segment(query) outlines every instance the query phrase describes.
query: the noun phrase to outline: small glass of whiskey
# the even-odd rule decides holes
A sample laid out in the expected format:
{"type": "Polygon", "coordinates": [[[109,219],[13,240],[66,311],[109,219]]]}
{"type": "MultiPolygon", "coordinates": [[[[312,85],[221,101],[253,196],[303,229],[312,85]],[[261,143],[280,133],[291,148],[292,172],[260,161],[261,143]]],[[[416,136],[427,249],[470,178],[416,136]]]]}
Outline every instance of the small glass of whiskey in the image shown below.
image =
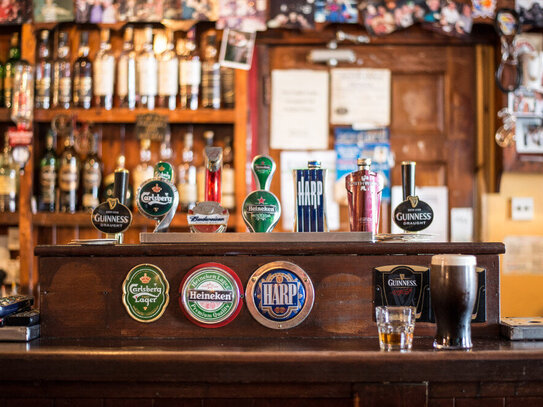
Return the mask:
{"type": "Polygon", "coordinates": [[[412,347],[413,337],[416,315],[416,311],[414,307],[402,306],[378,306],[376,309],[376,317],[379,339],[380,349],[386,351],[391,351],[395,350],[404,351],[409,351],[412,347]]]}

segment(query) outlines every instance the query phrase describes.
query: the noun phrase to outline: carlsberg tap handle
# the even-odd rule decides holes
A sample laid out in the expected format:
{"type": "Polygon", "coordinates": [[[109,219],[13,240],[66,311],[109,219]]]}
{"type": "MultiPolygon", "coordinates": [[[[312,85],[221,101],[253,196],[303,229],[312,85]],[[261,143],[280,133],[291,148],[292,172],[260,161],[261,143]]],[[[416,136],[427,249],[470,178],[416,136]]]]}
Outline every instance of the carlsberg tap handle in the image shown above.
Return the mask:
{"type": "Polygon", "coordinates": [[[415,172],[416,162],[412,161],[405,161],[401,163],[402,186],[403,194],[403,201],[407,200],[407,196],[415,196],[415,172]]]}
{"type": "Polygon", "coordinates": [[[276,169],[276,165],[272,158],[268,156],[263,155],[259,155],[254,157],[251,166],[253,175],[256,185],[256,190],[270,190],[271,181],[276,169]]]}

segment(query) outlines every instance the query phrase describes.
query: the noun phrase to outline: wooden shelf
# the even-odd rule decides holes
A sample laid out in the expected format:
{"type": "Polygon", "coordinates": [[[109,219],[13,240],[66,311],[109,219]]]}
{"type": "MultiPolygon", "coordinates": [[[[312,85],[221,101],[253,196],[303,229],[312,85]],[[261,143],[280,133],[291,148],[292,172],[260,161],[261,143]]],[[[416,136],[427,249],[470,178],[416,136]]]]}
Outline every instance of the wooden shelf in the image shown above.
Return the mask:
{"type": "Polygon", "coordinates": [[[0,213],[0,226],[15,226],[19,224],[19,216],[18,212],[10,213],[11,212],[6,212],[4,213],[0,213]]]}
{"type": "MultiPolygon", "coordinates": [[[[54,226],[63,227],[72,227],[76,226],[93,228],[90,218],[90,213],[85,212],[69,213],[53,213],[41,212],[33,215],[32,220],[33,225],[39,227],[50,227],[54,226]]],[[[156,223],[138,213],[133,213],[133,220],[131,228],[138,227],[145,227],[154,228],[156,223]]],[[[171,223],[170,227],[175,228],[188,228],[186,213],[178,212],[171,223]]],[[[236,214],[230,214],[228,225],[230,229],[235,228],[236,222],[236,214]]],[[[2,215],[16,215],[14,214],[0,214],[0,224],[9,224],[1,221],[4,219],[2,215]]],[[[15,226],[18,222],[18,216],[13,216],[15,226]]],[[[9,220],[7,216],[5,220],[9,220]]]]}
{"type": "MultiPolygon", "coordinates": [[[[185,110],[178,109],[172,111],[165,108],[159,108],[152,110],[144,109],[140,108],[132,110],[125,108],[115,108],[108,110],[97,108],[87,109],[74,108],[70,109],[54,109],[44,110],[36,109],[34,112],[34,122],[50,122],[57,114],[75,114],[78,121],[82,121],[98,123],[135,123],[137,115],[148,113],[155,113],[161,115],[167,116],[169,123],[214,123],[233,124],[235,120],[235,114],[233,109],[221,109],[217,110],[213,109],[185,110]]],[[[2,113],[0,110],[0,120],[2,120],[2,113]]],[[[9,119],[9,112],[6,117],[9,119]]]]}
{"type": "Polygon", "coordinates": [[[11,116],[10,118],[11,110],[7,108],[0,108],[0,122],[11,122],[11,116]]]}

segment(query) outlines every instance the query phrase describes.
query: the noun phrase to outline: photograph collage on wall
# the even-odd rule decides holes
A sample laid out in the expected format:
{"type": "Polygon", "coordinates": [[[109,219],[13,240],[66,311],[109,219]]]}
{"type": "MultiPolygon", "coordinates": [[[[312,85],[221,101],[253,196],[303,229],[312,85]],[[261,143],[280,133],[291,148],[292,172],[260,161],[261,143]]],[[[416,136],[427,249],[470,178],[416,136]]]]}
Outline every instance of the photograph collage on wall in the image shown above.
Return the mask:
{"type": "Polygon", "coordinates": [[[473,21],[471,4],[465,3],[461,3],[449,0],[426,0],[426,7],[423,19],[423,26],[432,30],[447,35],[461,37],[466,37],[471,33],[473,21]]]}
{"type": "Polygon", "coordinates": [[[0,4],[0,24],[20,24],[29,21],[32,17],[32,13],[31,0],[3,0],[0,4]]]}
{"type": "Polygon", "coordinates": [[[260,0],[249,2],[246,0],[221,0],[219,3],[219,17],[216,24],[216,29],[230,28],[248,32],[261,31],[266,30],[266,26],[267,4],[266,0],[260,0]]]}
{"type": "Polygon", "coordinates": [[[333,23],[358,23],[358,4],[357,0],[315,0],[315,11],[314,18],[315,22],[320,23],[328,22],[333,23]]]}
{"type": "Polygon", "coordinates": [[[269,15],[270,19],[267,24],[269,28],[280,28],[303,29],[310,29],[314,28],[314,0],[293,0],[286,2],[283,0],[270,0],[270,10],[269,15]]]}
{"type": "Polygon", "coordinates": [[[73,0],[33,0],[33,18],[34,22],[65,22],[74,20],[74,4],[73,0]]]}
{"type": "Polygon", "coordinates": [[[518,12],[521,23],[522,24],[532,25],[538,27],[543,27],[543,0],[516,0],[516,11],[518,12]]]}

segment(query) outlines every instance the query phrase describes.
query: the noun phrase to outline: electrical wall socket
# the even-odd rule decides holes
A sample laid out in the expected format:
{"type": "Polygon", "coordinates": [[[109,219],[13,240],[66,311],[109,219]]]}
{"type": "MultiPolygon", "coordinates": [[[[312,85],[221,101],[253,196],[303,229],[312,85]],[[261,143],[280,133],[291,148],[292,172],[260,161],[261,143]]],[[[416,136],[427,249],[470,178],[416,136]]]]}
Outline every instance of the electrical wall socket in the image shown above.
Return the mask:
{"type": "Polygon", "coordinates": [[[533,197],[513,197],[511,200],[511,216],[512,220],[528,221],[533,220],[534,216],[534,201],[533,197]]]}

